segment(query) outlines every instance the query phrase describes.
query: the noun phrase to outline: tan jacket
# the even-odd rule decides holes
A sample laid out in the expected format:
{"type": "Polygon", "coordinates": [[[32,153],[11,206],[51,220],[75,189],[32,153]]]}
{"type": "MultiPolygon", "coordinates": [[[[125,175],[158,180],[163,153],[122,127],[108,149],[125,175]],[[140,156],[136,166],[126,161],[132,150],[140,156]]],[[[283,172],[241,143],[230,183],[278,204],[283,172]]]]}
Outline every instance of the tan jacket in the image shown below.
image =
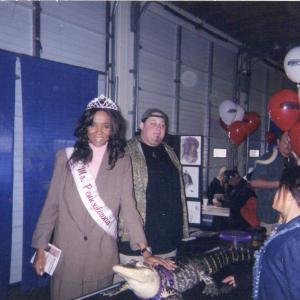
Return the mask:
{"type": "MultiPolygon", "coordinates": [[[[81,200],[78,192],[71,172],[67,167],[67,157],[64,150],[60,150],[57,154],[53,176],[45,203],[34,232],[32,243],[32,247],[37,248],[45,248],[50,240],[54,228],[54,233],[53,244],[62,249],[62,255],[58,266],[54,274],[58,278],[72,280],[93,280],[100,279],[112,274],[112,266],[118,262],[117,242],[102,229],[98,226],[88,213],[81,200]],[[83,239],[86,235],[87,240],[83,239]]],[[[117,218],[121,209],[127,230],[128,228],[131,244],[134,250],[138,249],[136,243],[141,242],[146,243],[146,239],[143,231],[142,221],[136,209],[132,195],[132,173],[130,160],[128,156],[118,160],[114,168],[109,171],[108,158],[108,153],[106,152],[95,181],[100,195],[104,202],[112,211],[117,218]]]]}

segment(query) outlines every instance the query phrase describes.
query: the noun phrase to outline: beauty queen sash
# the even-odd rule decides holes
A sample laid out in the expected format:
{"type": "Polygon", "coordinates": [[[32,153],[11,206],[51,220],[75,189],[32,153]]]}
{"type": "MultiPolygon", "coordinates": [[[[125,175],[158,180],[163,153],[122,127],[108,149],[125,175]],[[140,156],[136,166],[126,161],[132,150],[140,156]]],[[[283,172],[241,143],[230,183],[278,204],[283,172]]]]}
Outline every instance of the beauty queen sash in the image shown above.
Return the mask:
{"type": "MultiPolygon", "coordinates": [[[[70,166],[75,183],[81,199],[85,207],[90,215],[97,224],[107,233],[115,239],[117,238],[117,221],[113,213],[106,205],[100,196],[94,179],[86,165],[81,162],[77,162],[76,164],[70,164],[70,166]]],[[[68,159],[70,158],[74,150],[75,149],[71,147],[65,148],[68,159]]]]}

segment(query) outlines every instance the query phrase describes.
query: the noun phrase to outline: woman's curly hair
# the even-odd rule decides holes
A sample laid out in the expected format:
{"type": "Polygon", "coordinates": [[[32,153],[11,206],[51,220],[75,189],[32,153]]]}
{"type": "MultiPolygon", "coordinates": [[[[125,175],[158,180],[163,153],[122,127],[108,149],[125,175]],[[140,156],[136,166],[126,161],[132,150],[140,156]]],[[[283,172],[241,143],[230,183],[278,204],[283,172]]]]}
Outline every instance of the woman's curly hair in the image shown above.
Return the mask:
{"type": "Polygon", "coordinates": [[[80,118],[75,129],[74,135],[78,138],[74,146],[74,151],[69,160],[72,164],[80,161],[84,163],[89,163],[92,159],[92,150],[89,145],[89,141],[87,133],[87,128],[92,125],[94,116],[96,112],[100,111],[104,111],[110,116],[112,124],[112,131],[110,136],[108,142],[107,150],[109,155],[109,163],[111,170],[115,165],[116,161],[120,158],[124,156],[126,143],[124,138],[125,130],[125,121],[119,111],[111,109],[106,109],[92,108],[84,112],[80,118]]]}

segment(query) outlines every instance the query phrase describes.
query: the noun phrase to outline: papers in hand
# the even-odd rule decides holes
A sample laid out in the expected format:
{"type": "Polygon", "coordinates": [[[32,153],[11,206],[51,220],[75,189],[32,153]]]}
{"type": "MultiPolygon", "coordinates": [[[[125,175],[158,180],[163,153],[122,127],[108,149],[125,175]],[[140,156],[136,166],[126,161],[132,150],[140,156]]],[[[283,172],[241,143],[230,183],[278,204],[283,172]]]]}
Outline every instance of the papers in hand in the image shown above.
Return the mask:
{"type": "MultiPolygon", "coordinates": [[[[49,249],[48,247],[45,251],[46,262],[44,270],[44,272],[48,273],[51,277],[58,263],[61,253],[61,249],[60,249],[49,243],[48,242],[49,249]]],[[[33,263],[36,255],[36,251],[30,261],[32,263],[33,263]]]]}

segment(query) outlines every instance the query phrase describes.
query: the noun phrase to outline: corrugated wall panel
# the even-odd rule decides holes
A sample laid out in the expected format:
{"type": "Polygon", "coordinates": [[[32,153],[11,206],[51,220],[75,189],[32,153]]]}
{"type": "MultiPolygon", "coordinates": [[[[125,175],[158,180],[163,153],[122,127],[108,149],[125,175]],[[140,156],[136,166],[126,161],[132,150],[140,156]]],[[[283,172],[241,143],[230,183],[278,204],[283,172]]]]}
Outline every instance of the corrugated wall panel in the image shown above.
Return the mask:
{"type": "Polygon", "coordinates": [[[144,51],[140,51],[140,86],[143,90],[150,91],[161,94],[166,95],[170,95],[174,96],[175,90],[174,76],[176,67],[175,62],[161,57],[144,51]]]}
{"type": "Polygon", "coordinates": [[[219,45],[215,44],[214,47],[213,71],[213,74],[216,74],[217,76],[222,78],[228,81],[232,82],[236,79],[234,78],[236,61],[237,52],[238,51],[234,52],[219,45]]]}
{"type": "Polygon", "coordinates": [[[154,54],[168,59],[175,60],[176,56],[176,37],[177,27],[176,25],[149,11],[148,11],[142,16],[141,23],[141,34],[140,45],[143,50],[150,52],[154,54]]]}
{"type": "Polygon", "coordinates": [[[60,21],[67,23],[72,24],[96,33],[105,34],[105,29],[106,5],[105,1],[62,1],[58,2],[46,1],[41,1],[41,6],[43,15],[51,16],[55,18],[60,21]]]}
{"type": "MultiPolygon", "coordinates": [[[[93,6],[91,6],[89,12],[82,15],[80,19],[81,21],[76,23],[77,13],[70,14],[66,22],[64,19],[60,19],[60,14],[57,16],[48,15],[47,12],[52,4],[52,9],[54,9],[55,2],[51,2],[42,10],[41,17],[41,44],[42,46],[41,57],[52,60],[101,71],[105,71],[105,34],[99,30],[99,32],[95,30],[90,31],[89,27],[94,26],[97,28],[105,28],[105,16],[102,20],[101,13],[96,27],[94,18],[92,18],[92,24],[89,24],[92,15],[88,14],[93,12],[93,6]],[[84,22],[84,19],[86,24],[83,28],[80,23],[84,22]],[[70,21],[71,16],[74,18],[70,21]]],[[[67,11],[74,12],[79,4],[84,4],[73,2],[69,3],[65,2],[59,2],[66,15],[67,11]]],[[[104,10],[104,5],[100,5],[99,8],[104,10]]]]}
{"type": "MultiPolygon", "coordinates": [[[[267,108],[267,103],[268,99],[267,95],[268,79],[268,69],[266,65],[256,60],[251,64],[250,88],[248,97],[249,103],[249,107],[248,111],[252,111],[258,113],[260,117],[261,122],[259,128],[253,133],[249,136],[248,145],[248,155],[250,150],[259,150],[261,155],[263,154],[265,146],[264,145],[265,133],[267,130],[269,120],[267,108]]],[[[253,167],[257,158],[248,156],[248,168],[253,167]]]]}
{"type": "Polygon", "coordinates": [[[209,146],[208,161],[207,163],[208,167],[207,173],[208,177],[207,185],[219,172],[220,167],[228,165],[229,160],[231,160],[231,151],[227,151],[227,158],[214,157],[213,152],[215,148],[228,149],[229,144],[229,140],[226,132],[221,128],[219,120],[219,112],[218,110],[221,103],[225,100],[233,100],[235,85],[235,77],[237,57],[237,49],[230,48],[226,48],[222,45],[215,43],[213,45],[212,84],[210,99],[211,103],[211,113],[209,122],[210,126],[209,146]]]}
{"type": "Polygon", "coordinates": [[[208,102],[207,101],[208,89],[209,74],[207,72],[205,73],[183,65],[181,67],[182,74],[181,72],[181,85],[180,89],[182,98],[197,102],[204,103],[208,102]]]}
{"type": "Polygon", "coordinates": [[[182,29],[181,44],[181,62],[180,87],[179,121],[179,133],[189,135],[205,135],[206,123],[208,116],[207,104],[208,100],[209,86],[209,57],[210,42],[205,38],[201,36],[195,31],[191,31],[184,28],[182,29]]]}
{"type": "Polygon", "coordinates": [[[249,111],[253,111],[259,114],[263,117],[263,116],[267,115],[266,108],[266,104],[265,106],[266,100],[266,95],[263,91],[255,90],[257,89],[252,89],[250,90],[249,101],[249,111]]]}
{"type": "Polygon", "coordinates": [[[204,72],[208,72],[209,66],[209,52],[210,42],[195,32],[191,32],[183,28],[182,33],[182,44],[181,51],[182,57],[181,59],[183,64],[202,71],[204,72]]]}
{"type": "Polygon", "coordinates": [[[211,112],[210,124],[211,128],[210,136],[213,138],[217,138],[221,140],[224,140],[224,143],[227,143],[227,139],[228,140],[226,131],[220,126],[219,121],[220,118],[219,115],[218,107],[212,107],[211,112]]]}
{"type": "Polygon", "coordinates": [[[13,52],[31,55],[32,53],[32,7],[31,2],[15,2],[1,1],[0,4],[0,48],[6,50],[13,52]]]}
{"type": "Polygon", "coordinates": [[[203,130],[207,113],[206,105],[201,103],[195,103],[182,100],[180,102],[180,106],[179,129],[179,134],[184,135],[203,135],[203,130]]]}
{"type": "Polygon", "coordinates": [[[283,75],[280,71],[274,70],[271,72],[269,71],[268,89],[267,93],[272,94],[276,92],[281,89],[282,89],[283,85],[283,75]]]}
{"type": "Polygon", "coordinates": [[[218,106],[225,100],[233,100],[233,82],[231,81],[225,80],[221,78],[214,76],[213,75],[212,84],[212,88],[211,101],[213,105],[217,105],[218,106]]]}
{"type": "Polygon", "coordinates": [[[167,113],[170,120],[169,133],[176,133],[176,115],[175,92],[176,56],[177,26],[173,23],[150,11],[145,11],[140,20],[140,38],[139,64],[138,68],[139,72],[139,88],[138,109],[137,113],[139,122],[142,114],[147,108],[156,107],[161,109],[167,113]]]}

